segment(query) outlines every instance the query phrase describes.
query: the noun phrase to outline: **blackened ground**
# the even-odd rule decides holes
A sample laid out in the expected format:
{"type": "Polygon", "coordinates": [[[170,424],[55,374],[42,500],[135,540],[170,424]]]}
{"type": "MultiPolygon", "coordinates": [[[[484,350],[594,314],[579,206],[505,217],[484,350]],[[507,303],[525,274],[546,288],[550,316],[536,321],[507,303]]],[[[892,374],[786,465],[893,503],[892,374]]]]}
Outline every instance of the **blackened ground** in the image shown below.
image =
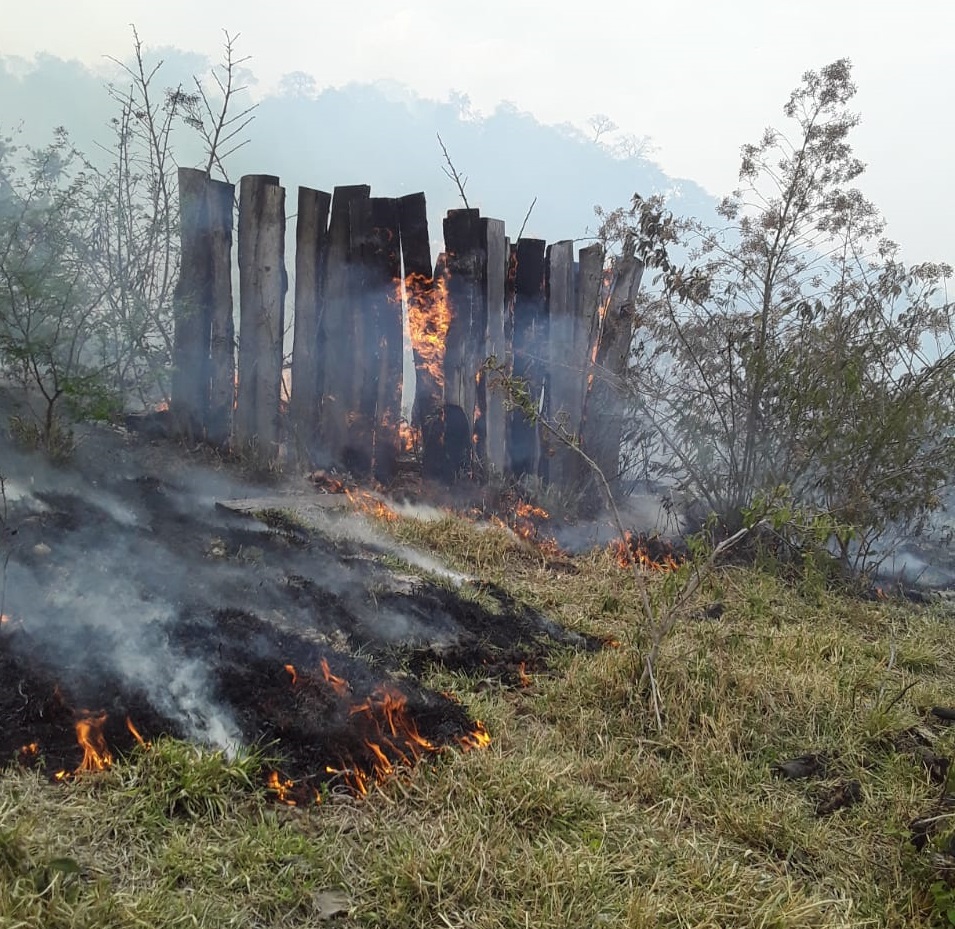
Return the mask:
{"type": "Polygon", "coordinates": [[[413,573],[394,574],[364,545],[341,533],[326,535],[291,524],[240,516],[216,506],[216,501],[257,492],[223,470],[197,466],[183,451],[104,427],[90,430],[77,455],[77,467],[50,469],[40,457],[17,454],[0,437],[0,459],[9,490],[0,559],[9,559],[2,580],[0,643],[0,761],[43,765],[49,773],[77,768],[83,755],[74,730],[79,718],[108,715],[102,731],[111,752],[122,753],[134,745],[127,717],[147,741],[163,734],[216,741],[216,733],[266,747],[281,758],[282,775],[316,785],[341,777],[328,769],[371,769],[380,751],[393,763],[415,755],[411,742],[418,737],[437,747],[457,744],[477,726],[463,706],[422,686],[418,676],[433,663],[471,671],[517,686],[526,671],[544,670],[553,648],[593,648],[597,643],[566,631],[494,587],[481,590],[480,603],[413,573]],[[396,714],[409,729],[394,731],[396,714]]]}

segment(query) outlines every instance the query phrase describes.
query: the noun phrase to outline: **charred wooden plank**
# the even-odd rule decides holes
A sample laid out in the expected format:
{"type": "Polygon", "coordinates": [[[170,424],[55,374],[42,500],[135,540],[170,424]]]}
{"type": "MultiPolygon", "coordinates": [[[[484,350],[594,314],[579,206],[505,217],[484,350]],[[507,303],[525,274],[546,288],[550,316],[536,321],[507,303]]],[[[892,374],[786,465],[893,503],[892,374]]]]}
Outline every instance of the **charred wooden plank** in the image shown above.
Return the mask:
{"type": "MultiPolygon", "coordinates": [[[[354,309],[354,297],[356,268],[353,241],[360,238],[352,227],[353,205],[370,199],[369,185],[337,186],[333,193],[328,238],[324,310],[320,326],[320,351],[323,361],[322,382],[323,386],[321,428],[323,450],[331,461],[342,461],[348,433],[348,414],[353,411],[356,400],[354,362],[357,350],[357,336],[354,309]]],[[[363,215],[357,207],[354,215],[363,215]]]]}
{"type": "MultiPolygon", "coordinates": [[[[506,326],[506,286],[508,247],[503,220],[485,219],[481,222],[486,256],[485,281],[486,315],[485,359],[491,356],[506,367],[512,360],[512,348],[506,326]]],[[[482,428],[478,430],[478,450],[489,474],[502,475],[507,468],[507,418],[505,396],[501,390],[495,390],[483,374],[478,389],[478,399],[482,414],[482,428]]]]}
{"type": "Polygon", "coordinates": [[[246,175],[240,181],[240,207],[238,236],[240,299],[239,375],[235,421],[236,445],[262,462],[277,458],[280,437],[280,400],[282,375],[285,295],[287,290],[287,275],[284,262],[285,222],[285,192],[277,177],[269,175],[246,175]]]}
{"type": "Polygon", "coordinates": [[[232,420],[236,397],[236,381],[235,337],[232,274],[232,251],[234,216],[235,186],[230,183],[210,179],[207,183],[210,275],[210,312],[211,316],[209,406],[205,432],[209,441],[221,447],[229,443],[232,429],[232,420]]]}
{"type": "Polygon", "coordinates": [[[316,451],[320,428],[322,367],[319,355],[319,328],[322,315],[325,252],[327,243],[331,194],[299,186],[296,228],[296,267],[291,396],[289,402],[290,436],[294,444],[296,455],[300,461],[311,462],[316,451]]]}
{"type": "MultiPolygon", "coordinates": [[[[577,388],[580,374],[586,363],[585,356],[575,356],[577,319],[575,293],[573,241],[565,240],[547,247],[545,263],[545,288],[547,304],[548,342],[546,353],[547,367],[544,414],[569,441],[579,436],[582,411],[581,397],[577,388]]],[[[552,483],[565,486],[574,470],[575,452],[553,436],[540,437],[545,451],[541,473],[552,483]]]]}
{"type": "MultiPolygon", "coordinates": [[[[525,380],[536,405],[543,389],[544,369],[540,361],[546,348],[546,309],[544,289],[545,240],[521,238],[516,247],[513,347],[514,357],[513,376],[525,380]]],[[[537,424],[528,419],[521,410],[514,410],[511,416],[510,431],[510,454],[512,471],[516,476],[538,475],[541,449],[537,424]]]]}
{"type": "Polygon", "coordinates": [[[403,333],[401,305],[398,296],[400,281],[399,220],[397,200],[389,198],[372,198],[352,203],[352,245],[355,256],[356,329],[355,398],[347,441],[344,451],[346,463],[355,471],[374,474],[379,480],[386,481],[393,476],[398,455],[403,356],[403,333]]]}
{"type": "Polygon", "coordinates": [[[629,361],[635,320],[634,299],[641,282],[644,269],[643,263],[631,255],[623,255],[615,264],[609,298],[601,316],[598,340],[586,407],[583,435],[584,447],[603,472],[613,488],[619,477],[621,444],[626,406],[622,388],[629,361]]]}
{"type": "Polygon", "coordinates": [[[450,317],[447,334],[444,370],[445,378],[445,455],[453,476],[470,467],[472,457],[475,411],[477,407],[477,378],[483,361],[486,329],[486,303],[484,295],[485,270],[487,258],[481,218],[478,209],[449,210],[444,222],[444,233],[446,249],[447,295],[450,317]]]}
{"type": "Polygon", "coordinates": [[[209,358],[211,330],[211,291],[209,239],[205,232],[208,222],[207,174],[197,169],[180,168],[178,172],[179,192],[181,260],[180,274],[174,295],[174,326],[173,367],[171,386],[171,410],[179,432],[190,437],[203,430],[208,408],[209,358]]]}

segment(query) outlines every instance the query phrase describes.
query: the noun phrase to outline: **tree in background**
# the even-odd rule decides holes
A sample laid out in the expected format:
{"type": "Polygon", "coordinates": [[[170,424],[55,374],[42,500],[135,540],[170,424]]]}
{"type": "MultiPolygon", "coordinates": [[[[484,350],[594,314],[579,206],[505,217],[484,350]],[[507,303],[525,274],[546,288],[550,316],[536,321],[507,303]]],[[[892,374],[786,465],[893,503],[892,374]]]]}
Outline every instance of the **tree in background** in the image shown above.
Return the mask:
{"type": "Polygon", "coordinates": [[[133,28],[134,52],[130,65],[117,61],[129,81],[125,86],[110,84],[107,91],[119,110],[111,122],[112,136],[106,166],[96,173],[102,207],[102,236],[93,270],[103,286],[113,330],[110,335],[117,380],[125,396],[131,393],[144,405],[167,393],[173,342],[173,299],[180,261],[177,129],[185,126],[201,139],[205,173],[227,175],[223,161],[245,143],[241,135],[252,120],[253,104],[233,113],[236,97],[246,89],[236,83],[240,67],[249,59],[236,57],[235,38],[226,32],[222,60],[210,73],[213,87],[209,89],[200,77],[193,76],[193,91],[160,86],[163,63],[147,64],[141,38],[133,28]]]}
{"type": "Polygon", "coordinates": [[[104,289],[88,273],[100,240],[100,200],[94,176],[72,146],[65,130],[59,129],[48,147],[20,152],[9,137],[0,146],[0,360],[21,383],[35,387],[44,401],[38,439],[49,447],[58,433],[57,413],[62,400],[71,400],[83,413],[107,399],[108,365],[103,362],[102,339],[107,322],[104,317],[104,289]]]}
{"type": "Polygon", "coordinates": [[[738,528],[752,511],[768,502],[828,520],[843,559],[863,564],[875,554],[874,544],[893,528],[915,534],[941,502],[940,493],[955,471],[955,362],[952,306],[945,288],[952,269],[946,265],[901,263],[896,246],[883,237],[885,223],[877,209],[853,186],[864,170],[847,140],[860,118],[846,109],[855,92],[849,61],[843,59],[804,77],[783,110],[794,128],[792,136],[768,128],[758,143],[743,146],[739,188],[721,202],[719,212],[727,225],[718,229],[672,216],[658,199],[635,198],[630,209],[605,216],[604,235],[633,238],[645,263],[657,271],[655,288],[643,297],[638,341],[629,371],[635,420],[648,452],[649,472],[674,484],[697,513],[716,513],[727,534],[738,528]]]}
{"type": "Polygon", "coordinates": [[[119,110],[111,122],[112,140],[97,164],[76,150],[62,128],[46,148],[18,148],[10,137],[0,144],[0,363],[22,383],[37,389],[45,401],[37,439],[48,447],[59,433],[58,412],[65,398],[80,415],[103,414],[131,403],[149,404],[166,395],[173,340],[173,299],[179,264],[179,233],[176,132],[183,127],[201,138],[206,172],[224,171],[223,160],[243,143],[239,136],[251,120],[251,106],[232,116],[231,109],[243,88],[236,85],[237,70],[245,60],[235,57],[234,39],[227,34],[223,61],[212,73],[215,89],[208,91],[197,76],[194,92],[158,87],[163,62],[148,66],[136,30],[132,65],[122,65],[130,81],[124,90],[113,84],[108,89],[119,110]]]}

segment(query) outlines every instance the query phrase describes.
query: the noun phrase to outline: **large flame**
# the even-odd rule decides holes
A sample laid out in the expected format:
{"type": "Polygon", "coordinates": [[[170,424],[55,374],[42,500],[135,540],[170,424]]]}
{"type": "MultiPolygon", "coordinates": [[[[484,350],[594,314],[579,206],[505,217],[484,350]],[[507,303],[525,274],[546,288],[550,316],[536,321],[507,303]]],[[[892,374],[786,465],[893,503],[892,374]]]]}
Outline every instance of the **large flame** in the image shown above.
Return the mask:
{"type": "Polygon", "coordinates": [[[404,279],[403,286],[407,301],[410,338],[416,359],[416,366],[427,371],[438,387],[444,387],[444,362],[446,350],[446,340],[451,318],[446,279],[442,276],[437,279],[419,274],[410,274],[404,279]]]}

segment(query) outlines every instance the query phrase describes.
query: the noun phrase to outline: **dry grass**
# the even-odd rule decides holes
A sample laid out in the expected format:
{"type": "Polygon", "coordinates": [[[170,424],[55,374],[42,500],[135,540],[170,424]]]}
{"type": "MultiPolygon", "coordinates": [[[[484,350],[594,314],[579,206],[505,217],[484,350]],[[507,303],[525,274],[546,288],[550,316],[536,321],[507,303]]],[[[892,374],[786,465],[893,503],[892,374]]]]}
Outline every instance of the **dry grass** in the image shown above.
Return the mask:
{"type": "MultiPolygon", "coordinates": [[[[947,924],[929,888],[938,877],[928,854],[917,854],[907,841],[907,822],[931,807],[940,790],[917,760],[893,746],[893,736],[923,719],[925,706],[954,702],[955,648],[951,617],[931,610],[857,601],[824,592],[810,580],[792,587],[761,571],[722,568],[704,588],[660,656],[658,676],[665,725],[662,735],[631,689],[643,637],[633,623],[639,612],[632,579],[601,552],[576,560],[577,573],[551,570],[534,550],[504,533],[449,519],[435,523],[399,522],[391,528],[400,540],[427,546],[465,572],[502,585],[572,628],[619,640],[621,646],[590,654],[563,653],[525,689],[507,689],[434,667],[428,683],[459,695],[488,726],[495,740],[486,752],[448,753],[385,785],[362,803],[342,798],[307,811],[274,806],[252,782],[258,760],[199,756],[188,746],[164,742],[99,776],[56,787],[12,769],[0,779],[0,927],[307,927],[326,921],[342,927],[927,927],[947,924]],[[830,781],[785,781],[771,775],[773,762],[810,751],[829,754],[831,781],[859,780],[862,802],[823,818],[816,815],[817,798],[830,781]],[[718,599],[725,609],[718,620],[706,619],[702,608],[718,599]]],[[[936,752],[955,755],[955,730],[938,730],[936,752]]]]}

